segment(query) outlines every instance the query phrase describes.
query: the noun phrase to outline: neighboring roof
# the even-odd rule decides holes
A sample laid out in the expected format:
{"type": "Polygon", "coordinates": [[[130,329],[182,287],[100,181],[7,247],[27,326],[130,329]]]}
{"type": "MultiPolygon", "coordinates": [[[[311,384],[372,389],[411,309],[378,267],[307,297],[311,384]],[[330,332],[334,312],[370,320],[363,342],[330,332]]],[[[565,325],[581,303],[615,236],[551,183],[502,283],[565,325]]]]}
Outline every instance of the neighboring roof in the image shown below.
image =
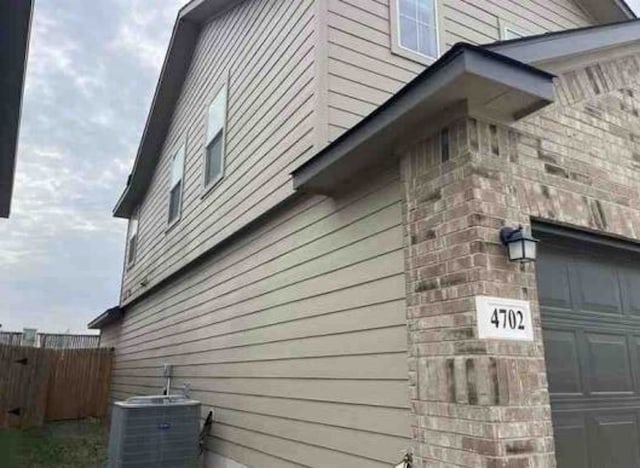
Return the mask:
{"type": "Polygon", "coordinates": [[[9,216],[16,162],[16,155],[24,81],[28,51],[33,0],[0,1],[0,217],[5,218],[9,216]]]}
{"type": "Polygon", "coordinates": [[[599,26],[595,26],[571,30],[554,32],[505,41],[500,41],[482,46],[484,48],[526,63],[538,63],[562,59],[567,57],[625,45],[640,41],[640,20],[636,19],[599,26]]]}
{"type": "Polygon", "coordinates": [[[90,322],[87,326],[90,329],[101,329],[122,319],[123,315],[123,311],[120,307],[116,306],[111,308],[107,310],[97,317],[90,322]]]}
{"type": "MultiPolygon", "coordinates": [[[[115,217],[128,218],[144,196],[150,183],[171,121],[171,117],[190,63],[196,43],[200,26],[214,16],[220,14],[244,0],[193,0],[178,12],[170,43],[160,75],[152,104],[132,171],[127,181],[127,185],[113,211],[115,217]]],[[[601,23],[635,18],[633,12],[623,0],[577,0],[586,9],[601,23]]]]}
{"type": "Polygon", "coordinates": [[[414,127],[420,122],[427,122],[458,103],[465,102],[470,110],[483,113],[505,120],[520,118],[552,102],[554,94],[553,75],[474,45],[459,43],[377,109],[292,173],[295,190],[330,194],[351,178],[358,175],[366,167],[394,158],[395,149],[406,140],[406,130],[414,127]]]}

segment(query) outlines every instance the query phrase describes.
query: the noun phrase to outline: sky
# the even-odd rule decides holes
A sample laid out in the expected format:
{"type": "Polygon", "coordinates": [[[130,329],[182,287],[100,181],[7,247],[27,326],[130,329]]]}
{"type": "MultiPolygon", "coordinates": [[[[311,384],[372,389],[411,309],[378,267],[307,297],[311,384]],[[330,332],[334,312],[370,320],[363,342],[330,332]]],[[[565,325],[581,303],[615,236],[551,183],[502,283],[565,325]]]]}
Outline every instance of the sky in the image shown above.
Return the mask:
{"type": "Polygon", "coordinates": [[[137,148],[177,11],[183,0],[36,0],[34,13],[23,105],[12,213],[9,220],[0,220],[0,322],[3,330],[20,330],[24,327],[32,327],[44,332],[84,332],[90,320],[118,302],[127,221],[112,218],[111,212],[123,188],[137,148]]]}
{"type": "MultiPolygon", "coordinates": [[[[21,330],[24,326],[46,332],[86,332],[86,324],[106,309],[118,303],[124,251],[126,221],[111,217],[112,209],[121,193],[135,155],[177,11],[186,0],[36,0],[23,104],[16,176],[11,218],[0,222],[0,322],[3,330],[21,330]]],[[[640,0],[630,0],[629,5],[640,12],[640,0]]]]}

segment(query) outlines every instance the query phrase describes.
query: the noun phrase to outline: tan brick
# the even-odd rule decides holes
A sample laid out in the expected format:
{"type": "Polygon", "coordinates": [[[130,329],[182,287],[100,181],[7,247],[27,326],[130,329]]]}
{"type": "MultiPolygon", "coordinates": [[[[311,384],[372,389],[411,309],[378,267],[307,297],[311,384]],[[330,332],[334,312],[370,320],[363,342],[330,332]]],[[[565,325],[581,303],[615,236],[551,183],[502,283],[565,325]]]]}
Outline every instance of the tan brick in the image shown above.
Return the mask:
{"type": "Polygon", "coordinates": [[[473,118],[462,118],[449,127],[451,160],[442,165],[436,141],[423,140],[400,162],[404,186],[404,210],[409,228],[408,237],[416,241],[407,248],[407,281],[411,286],[407,299],[410,324],[409,341],[420,385],[427,386],[430,399],[413,401],[412,410],[421,416],[429,436],[416,444],[417,461],[424,466],[446,466],[449,461],[464,466],[553,468],[555,464],[551,418],[534,265],[521,268],[508,262],[497,235],[501,225],[529,225],[533,217],[633,239],[640,235],[640,76],[639,57],[630,56],[563,73],[556,80],[558,102],[528,118],[509,126],[473,118]],[[475,325],[473,296],[482,294],[531,300],[535,342],[480,342],[469,332],[475,325]],[[442,447],[471,452],[481,458],[473,460],[445,451],[442,447]],[[440,448],[431,450],[430,441],[440,448]]]}

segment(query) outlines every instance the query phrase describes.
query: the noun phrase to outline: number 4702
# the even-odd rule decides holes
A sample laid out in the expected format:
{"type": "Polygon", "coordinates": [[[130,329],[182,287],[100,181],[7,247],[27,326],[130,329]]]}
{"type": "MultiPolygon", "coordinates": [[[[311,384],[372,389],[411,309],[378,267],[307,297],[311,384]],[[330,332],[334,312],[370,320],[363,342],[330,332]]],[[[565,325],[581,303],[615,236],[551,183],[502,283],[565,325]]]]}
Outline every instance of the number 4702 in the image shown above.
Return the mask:
{"type": "Polygon", "coordinates": [[[522,310],[502,309],[494,308],[491,318],[491,323],[497,328],[516,330],[525,330],[524,317],[522,310]]]}

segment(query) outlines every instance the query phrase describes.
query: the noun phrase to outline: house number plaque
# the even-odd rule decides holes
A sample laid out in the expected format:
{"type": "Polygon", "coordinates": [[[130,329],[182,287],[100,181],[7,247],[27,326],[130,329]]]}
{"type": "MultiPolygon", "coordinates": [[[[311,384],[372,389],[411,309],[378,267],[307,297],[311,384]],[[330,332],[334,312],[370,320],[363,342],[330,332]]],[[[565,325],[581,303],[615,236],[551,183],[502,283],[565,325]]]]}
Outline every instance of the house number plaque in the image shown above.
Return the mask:
{"type": "Polygon", "coordinates": [[[533,332],[530,305],[529,301],[483,296],[478,296],[476,299],[477,319],[478,337],[481,339],[491,339],[533,341],[533,332]]]}

